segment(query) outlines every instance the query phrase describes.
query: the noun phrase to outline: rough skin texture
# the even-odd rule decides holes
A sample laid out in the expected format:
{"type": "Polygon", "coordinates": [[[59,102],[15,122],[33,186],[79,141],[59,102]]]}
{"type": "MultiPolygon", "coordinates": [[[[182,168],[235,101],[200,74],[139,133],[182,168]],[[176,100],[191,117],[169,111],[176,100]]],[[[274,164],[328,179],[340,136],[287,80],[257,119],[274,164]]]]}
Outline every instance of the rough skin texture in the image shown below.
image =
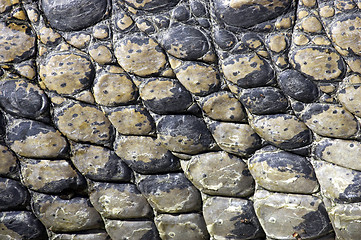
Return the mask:
{"type": "Polygon", "coordinates": [[[104,240],[201,239],[285,239],[358,240],[361,227],[361,135],[360,131],[361,103],[361,0],[46,0],[0,0],[0,239],[104,240]]]}

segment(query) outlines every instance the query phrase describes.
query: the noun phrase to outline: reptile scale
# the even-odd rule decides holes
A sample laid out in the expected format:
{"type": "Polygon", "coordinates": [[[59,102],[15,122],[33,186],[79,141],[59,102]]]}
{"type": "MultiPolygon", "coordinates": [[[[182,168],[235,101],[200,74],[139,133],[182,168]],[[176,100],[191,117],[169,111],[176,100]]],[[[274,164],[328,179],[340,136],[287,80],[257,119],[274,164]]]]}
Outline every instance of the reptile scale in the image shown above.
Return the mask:
{"type": "Polygon", "coordinates": [[[0,0],[0,240],[7,240],[241,240],[252,239],[283,240],[360,240],[361,233],[361,0],[0,0]]]}

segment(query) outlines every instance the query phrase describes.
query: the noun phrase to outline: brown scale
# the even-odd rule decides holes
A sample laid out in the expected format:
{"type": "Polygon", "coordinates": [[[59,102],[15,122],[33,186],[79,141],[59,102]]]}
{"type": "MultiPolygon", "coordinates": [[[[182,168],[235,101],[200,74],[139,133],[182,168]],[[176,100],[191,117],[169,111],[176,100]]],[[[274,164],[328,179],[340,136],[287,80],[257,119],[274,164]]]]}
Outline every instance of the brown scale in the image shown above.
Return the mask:
{"type": "Polygon", "coordinates": [[[66,33],[55,30],[48,24],[42,15],[41,15],[37,5],[32,3],[27,3],[24,6],[28,15],[33,28],[37,33],[39,39],[38,42],[38,57],[36,62],[40,76],[37,80],[41,88],[50,90],[66,96],[90,103],[94,103],[94,98],[88,89],[94,78],[95,71],[94,66],[95,62],[91,59],[84,48],[88,45],[91,38],[82,31],[78,36],[81,36],[85,37],[76,41],[82,44],[73,46],[71,42],[63,40],[67,38],[66,33]]]}
{"type": "MultiPolygon", "coordinates": [[[[315,148],[315,156],[313,161],[318,179],[320,183],[322,196],[325,200],[326,208],[334,228],[337,238],[343,239],[350,238],[348,239],[357,238],[357,232],[360,207],[360,193],[350,194],[350,192],[357,192],[358,178],[360,174],[359,163],[353,162],[356,160],[353,154],[357,153],[358,140],[353,140],[354,137],[340,137],[344,139],[320,138],[315,148]],[[337,187],[330,187],[337,185],[339,178],[326,176],[337,175],[345,181],[337,187]],[[348,159],[348,161],[339,161],[342,159],[348,159]],[[338,172],[333,175],[332,172],[338,172]],[[343,176],[352,176],[350,177],[341,177],[343,176]]],[[[336,90],[335,98],[339,106],[342,106],[342,110],[358,120],[360,115],[360,105],[358,99],[360,83],[360,61],[359,57],[360,53],[357,44],[359,37],[358,29],[359,23],[360,1],[337,0],[333,1],[318,1],[318,7],[322,23],[325,27],[326,33],[336,50],[342,57],[347,65],[348,72],[336,90]]],[[[358,139],[359,134],[358,132],[355,139],[358,139]]]]}
{"type": "Polygon", "coordinates": [[[359,112],[361,108],[357,97],[359,92],[358,87],[360,83],[358,80],[360,72],[360,61],[359,59],[360,51],[355,43],[359,37],[358,30],[358,21],[360,20],[358,16],[360,10],[358,6],[359,2],[347,1],[329,1],[331,2],[319,1],[319,7],[320,15],[323,22],[326,27],[327,35],[331,39],[336,50],[340,53],[347,64],[349,69],[350,75],[344,79],[337,91],[336,99],[348,110],[357,116],[360,116],[359,112]]]}
{"type": "MultiPolygon", "coordinates": [[[[320,20],[317,4],[308,2],[302,5],[302,1],[297,10],[298,19],[293,35],[293,47],[292,45],[290,56],[293,67],[312,80],[320,86],[321,91],[325,91],[317,103],[304,104],[301,102],[292,102],[293,109],[299,118],[303,120],[307,126],[317,134],[326,137],[355,138],[358,133],[358,123],[352,114],[336,102],[334,91],[338,91],[332,87],[338,87],[334,82],[340,81],[346,75],[347,67],[343,57],[333,47],[326,33],[320,20]]],[[[320,13],[326,6],[320,5],[320,13]]]]}
{"type": "Polygon", "coordinates": [[[194,7],[193,1],[181,1],[172,1],[162,6],[161,3],[153,3],[155,5],[159,4],[158,8],[154,6],[152,10],[147,10],[152,3],[145,2],[144,1],[146,7],[139,7],[134,9],[135,5],[129,1],[123,6],[128,9],[130,16],[135,22],[136,26],[142,31],[155,38],[166,51],[169,54],[180,59],[187,60],[196,60],[208,62],[210,63],[215,61],[215,56],[209,35],[210,35],[210,24],[208,19],[207,5],[202,5],[204,12],[200,14],[194,13],[192,6],[194,7]]]}
{"type": "MultiPolygon", "coordinates": [[[[358,194],[351,196],[348,191],[354,191],[359,172],[343,167],[349,167],[349,163],[341,163],[334,159],[337,154],[346,154],[342,152],[356,143],[354,139],[359,137],[359,124],[353,113],[357,114],[357,106],[351,97],[356,93],[358,78],[357,69],[352,69],[356,59],[352,52],[349,53],[338,46],[336,39],[332,32],[337,27],[336,19],[343,19],[346,14],[356,11],[356,5],[351,1],[320,1],[316,2],[305,1],[299,6],[298,13],[299,23],[296,23],[293,39],[294,45],[292,51],[293,66],[317,84],[323,93],[318,103],[304,104],[300,102],[293,102],[292,107],[298,117],[317,135],[313,150],[315,154],[311,159],[320,187],[322,199],[324,203],[337,237],[354,239],[355,233],[352,221],[357,218],[358,204],[352,202],[359,202],[358,194]],[[338,187],[331,187],[336,185],[340,178],[328,177],[332,175],[335,176],[350,175],[350,178],[342,177],[343,181],[338,187]],[[347,219],[340,215],[340,209],[347,212],[347,219]],[[345,209],[354,206],[352,212],[345,209]],[[296,56],[301,53],[299,62],[296,56]],[[335,166],[330,163],[340,164],[342,166],[335,166]],[[347,230],[340,230],[347,225],[347,230]],[[350,70],[357,73],[349,74],[350,70]],[[342,85],[336,84],[342,80],[342,85]],[[342,139],[331,139],[326,137],[337,138],[342,139]],[[336,154],[335,148],[339,149],[336,154]],[[336,220],[338,224],[334,225],[336,220]]],[[[354,158],[350,156],[350,162],[354,158]]]]}
{"type": "MultiPolygon", "coordinates": [[[[185,88],[193,94],[197,96],[204,96],[218,90],[222,83],[218,76],[218,72],[212,63],[216,60],[210,37],[210,25],[206,23],[209,17],[207,9],[209,4],[196,1],[182,1],[175,7],[171,9],[167,8],[150,11],[146,11],[147,7],[138,7],[138,9],[134,9],[135,5],[131,2],[125,2],[129,5],[123,5],[128,8],[129,13],[134,20],[137,27],[142,31],[157,40],[166,51],[170,65],[173,71],[169,71],[168,77],[176,77],[185,88]]],[[[173,3],[169,3],[170,5],[175,4],[178,0],[173,3]]],[[[147,3],[143,3],[147,6],[147,3]]]]}
{"type": "MultiPolygon", "coordinates": [[[[309,145],[312,141],[312,133],[303,122],[293,115],[289,108],[288,101],[283,94],[276,86],[277,73],[281,73],[291,66],[288,62],[289,47],[291,43],[291,33],[298,24],[294,25],[294,9],[288,8],[289,13],[278,14],[276,19],[262,22],[254,26],[248,25],[247,21],[233,21],[231,17],[224,15],[228,13],[246,11],[247,7],[236,1],[226,2],[214,1],[215,12],[212,16],[215,21],[216,30],[215,41],[222,35],[229,38],[229,45],[222,45],[220,39],[218,49],[223,73],[231,90],[241,101],[247,110],[250,125],[256,133],[269,143],[276,146],[274,154],[281,156],[284,152],[278,148],[290,150],[297,148],[294,152],[304,155],[309,155],[309,145]],[[258,70],[263,78],[249,78],[258,70]],[[233,10],[223,10],[221,7],[228,4],[232,5],[233,10]],[[268,75],[266,75],[265,66],[269,66],[268,75]],[[256,82],[256,80],[263,80],[263,82],[256,82]]],[[[291,213],[294,209],[286,204],[288,198],[302,199],[301,195],[287,194],[273,194],[257,186],[254,197],[256,214],[267,236],[273,238],[293,237],[289,229],[284,232],[277,230],[271,222],[288,221],[284,228],[299,229],[299,236],[306,237],[325,235],[331,228],[327,215],[323,212],[319,212],[321,231],[310,231],[306,225],[311,223],[289,218],[287,212],[291,213]],[[283,210],[270,207],[266,209],[265,202],[274,202],[277,206],[285,204],[283,210]],[[266,212],[271,215],[265,217],[266,212]],[[290,235],[283,235],[288,231],[290,235]]],[[[289,167],[286,171],[282,171],[281,162],[274,161],[274,166],[270,163],[264,163],[263,170],[264,174],[271,175],[274,170],[278,177],[273,181],[278,187],[277,191],[289,192],[281,187],[289,184],[281,182],[283,178],[288,179],[294,177],[301,181],[300,173],[294,172],[296,168],[289,167]]],[[[255,167],[252,172],[258,186],[272,187],[262,181],[261,170],[259,174],[255,167]]],[[[318,191],[318,187],[312,166],[309,166],[316,184],[312,189],[299,190],[304,194],[308,194],[318,191]]],[[[306,211],[301,215],[311,214],[315,209],[305,205],[314,198],[309,195],[309,199],[304,203],[306,211]]],[[[269,10],[262,9],[265,19],[272,10],[271,5],[269,10]]],[[[269,154],[264,157],[267,162],[274,158],[269,154]]],[[[290,161],[297,157],[301,158],[301,156],[289,154],[290,161]]],[[[287,1],[278,1],[274,3],[287,5],[287,1]]],[[[322,201],[316,198],[319,205],[323,207],[322,201]]],[[[256,154],[262,154],[264,149],[256,151],[256,154]]],[[[246,15],[233,16],[240,18],[246,15]]],[[[290,0],[288,7],[293,4],[290,0]]],[[[284,84],[278,83],[283,88],[284,84]]],[[[305,170],[305,166],[299,168],[305,170]]]]}
{"type": "Polygon", "coordinates": [[[169,65],[165,54],[161,48],[157,40],[151,36],[147,36],[146,31],[142,32],[142,27],[135,24],[133,17],[130,13],[130,9],[128,12],[124,10],[124,4],[119,1],[114,1],[112,20],[114,22],[113,29],[114,52],[119,65],[127,72],[141,77],[154,76],[164,76],[171,77],[173,74],[168,65],[169,65]]]}
{"type": "MultiPolygon", "coordinates": [[[[31,50],[21,56],[13,55],[10,60],[0,63],[5,72],[0,78],[5,84],[14,73],[30,80],[46,91],[33,87],[40,97],[28,98],[34,106],[49,99],[52,122],[47,118],[49,107],[32,112],[21,101],[13,106],[1,104],[7,118],[6,143],[21,159],[21,181],[31,192],[32,214],[26,206],[21,212],[0,212],[0,234],[18,235],[7,226],[11,218],[24,224],[27,229],[37,229],[35,239],[45,238],[45,229],[36,217],[46,226],[49,239],[71,238],[96,239],[182,239],[234,238],[239,239],[333,239],[334,235],[329,216],[338,237],[356,239],[360,207],[358,153],[359,124],[354,115],[359,116],[358,91],[360,84],[357,44],[351,44],[357,37],[357,15],[361,1],[271,0],[240,1],[170,0],[79,1],[81,5],[91,4],[100,10],[81,14],[89,8],[72,8],[71,1],[64,0],[62,5],[67,11],[58,16],[48,10],[50,5],[56,13],[62,10],[52,1],[4,0],[0,4],[0,16],[19,26],[29,20],[32,26],[24,25],[30,34],[24,37],[31,50]]],[[[14,172],[18,161],[8,155],[4,144],[5,165],[0,167],[0,177],[19,179],[14,172]]],[[[0,90],[0,96],[20,98],[23,90],[30,96],[30,88],[23,87],[11,94],[0,90]]],[[[16,77],[19,83],[27,80],[16,77]]]]}
{"type": "MultiPolygon", "coordinates": [[[[187,90],[187,86],[183,89],[179,81],[168,78],[175,78],[174,73],[168,60],[170,56],[161,47],[163,43],[155,31],[167,24],[166,13],[162,19],[162,9],[150,11],[139,2],[128,1],[125,3],[118,1],[113,4],[113,39],[116,43],[114,49],[119,64],[131,77],[136,86],[140,89],[140,95],[152,116],[150,119],[157,118],[158,114],[154,114],[151,110],[158,112],[156,106],[168,99],[172,99],[187,112],[191,112],[194,105],[192,97],[187,90]],[[158,89],[152,90],[152,83],[156,84],[158,89]],[[174,96],[180,96],[176,100],[174,96]],[[180,88],[175,88],[178,84],[180,88]]],[[[153,177],[163,179],[164,173],[180,170],[179,160],[168,150],[166,144],[162,144],[163,139],[153,133],[135,132],[136,128],[130,132],[125,132],[122,126],[114,145],[115,151],[136,172],[136,176],[147,179],[153,177]]],[[[184,173],[173,173],[169,178],[180,177],[181,181],[168,183],[170,189],[174,189],[169,192],[161,188],[157,189],[157,193],[142,189],[142,184],[136,184],[158,215],[163,212],[169,215],[173,213],[183,213],[178,217],[185,218],[185,224],[203,224],[200,232],[190,232],[190,238],[204,239],[208,237],[202,215],[191,216],[190,211],[199,210],[200,199],[198,190],[185,178],[184,173]],[[190,187],[182,190],[184,184],[190,187]],[[186,201],[189,197],[194,200],[186,201]],[[160,198],[158,195],[165,196],[160,198]],[[193,196],[197,196],[196,200],[193,196]]],[[[134,224],[131,219],[121,220],[106,219],[106,228],[110,235],[114,237],[118,234],[135,238],[136,230],[147,226],[152,239],[159,235],[169,235],[170,225],[163,221],[157,223],[157,231],[153,222],[145,219],[134,224]]],[[[179,237],[181,233],[188,232],[188,225],[179,225],[172,234],[179,237]]],[[[128,111],[134,108],[130,106],[125,106],[118,109],[122,117],[126,116],[121,111],[128,111]]],[[[129,121],[129,117],[114,125],[119,127],[129,121]]],[[[145,127],[144,121],[138,122],[137,129],[145,127]]],[[[169,113],[170,109],[162,109],[158,111],[169,113]]],[[[202,92],[204,89],[195,87],[196,91],[202,92]]],[[[111,121],[117,121],[122,119],[113,117],[111,121]]],[[[211,73],[210,77],[212,82],[215,74],[211,73]]],[[[204,62],[202,66],[209,67],[204,62]]],[[[154,190],[159,187],[155,185],[154,190]]],[[[179,145],[184,144],[178,141],[179,145]]],[[[139,232],[140,235],[146,232],[139,232]]],[[[138,105],[139,109],[143,107],[138,105]]]]}
{"type": "Polygon", "coordinates": [[[1,28],[0,32],[7,36],[0,39],[0,53],[0,67],[8,70],[18,75],[31,79],[35,77],[36,72],[34,63],[32,58],[34,57],[35,51],[35,35],[27,21],[28,19],[19,0],[8,0],[2,2],[0,5],[0,17],[2,20],[1,28]]]}
{"type": "Polygon", "coordinates": [[[139,93],[137,87],[130,76],[121,68],[117,66],[109,65],[97,69],[96,76],[93,85],[92,91],[94,95],[95,102],[100,105],[110,107],[129,104],[135,103],[137,101],[139,93]]]}
{"type": "Polygon", "coordinates": [[[313,5],[312,7],[307,7],[301,3],[297,10],[297,22],[296,22],[292,38],[293,38],[290,54],[290,59],[293,68],[315,81],[323,81],[327,82],[340,81],[343,77],[347,69],[342,57],[336,52],[327,36],[320,20],[317,5],[313,5]]]}
{"type": "Polygon", "coordinates": [[[225,10],[227,5],[232,3],[221,3],[215,0],[214,5],[215,10],[212,15],[214,22],[214,39],[218,46],[218,50],[220,58],[220,64],[223,74],[230,89],[242,103],[248,111],[248,116],[252,127],[255,128],[256,133],[280,147],[292,148],[292,143],[299,148],[310,143],[309,138],[309,133],[303,123],[297,123],[297,120],[289,114],[289,102],[280,89],[276,88],[276,72],[289,67],[288,60],[288,50],[290,43],[291,32],[294,24],[294,3],[290,1],[276,1],[285,8],[283,14],[272,12],[274,9],[266,4],[270,9],[263,9],[265,15],[270,14],[269,20],[255,25],[249,25],[245,22],[241,22],[243,16],[239,13],[244,13],[248,6],[241,3],[237,7],[233,6],[233,10],[225,10]],[[282,119],[287,118],[294,119],[294,121],[289,120],[284,133],[283,130],[270,126],[267,131],[256,127],[263,121],[268,121],[273,118],[276,119],[282,119]],[[304,143],[297,143],[292,140],[296,135],[301,133],[297,131],[293,132],[299,124],[301,129],[306,129],[301,138],[304,143]],[[233,17],[239,18],[238,22],[234,21],[229,17],[225,16],[222,18],[223,11],[229,14],[240,14],[233,17]],[[277,137],[272,139],[271,135],[277,135],[277,137]],[[215,8],[220,5],[219,9],[215,8]]]}

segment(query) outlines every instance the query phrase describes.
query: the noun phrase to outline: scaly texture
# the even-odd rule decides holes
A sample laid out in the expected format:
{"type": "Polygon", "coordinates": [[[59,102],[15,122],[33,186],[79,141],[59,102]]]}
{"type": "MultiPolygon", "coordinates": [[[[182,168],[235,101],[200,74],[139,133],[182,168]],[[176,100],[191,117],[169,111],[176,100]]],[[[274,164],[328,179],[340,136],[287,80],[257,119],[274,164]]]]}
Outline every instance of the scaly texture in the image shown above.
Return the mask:
{"type": "Polygon", "coordinates": [[[0,0],[0,239],[52,240],[81,239],[93,240],[210,239],[297,239],[358,239],[361,226],[361,145],[360,141],[361,93],[361,33],[361,0],[72,0],[0,0]]]}

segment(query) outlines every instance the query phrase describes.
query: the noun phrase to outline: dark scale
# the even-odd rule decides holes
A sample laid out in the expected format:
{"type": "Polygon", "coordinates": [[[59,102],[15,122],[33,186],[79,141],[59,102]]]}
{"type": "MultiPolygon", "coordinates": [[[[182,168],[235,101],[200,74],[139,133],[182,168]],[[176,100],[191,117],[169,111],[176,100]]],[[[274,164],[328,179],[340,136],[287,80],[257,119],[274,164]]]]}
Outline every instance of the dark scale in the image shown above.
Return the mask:
{"type": "Polygon", "coordinates": [[[361,69],[359,37],[361,2],[357,0],[256,0],[252,1],[190,0],[90,0],[50,0],[1,1],[0,7],[0,134],[0,238],[33,239],[188,239],[358,239],[361,219],[360,161],[361,69]]]}

